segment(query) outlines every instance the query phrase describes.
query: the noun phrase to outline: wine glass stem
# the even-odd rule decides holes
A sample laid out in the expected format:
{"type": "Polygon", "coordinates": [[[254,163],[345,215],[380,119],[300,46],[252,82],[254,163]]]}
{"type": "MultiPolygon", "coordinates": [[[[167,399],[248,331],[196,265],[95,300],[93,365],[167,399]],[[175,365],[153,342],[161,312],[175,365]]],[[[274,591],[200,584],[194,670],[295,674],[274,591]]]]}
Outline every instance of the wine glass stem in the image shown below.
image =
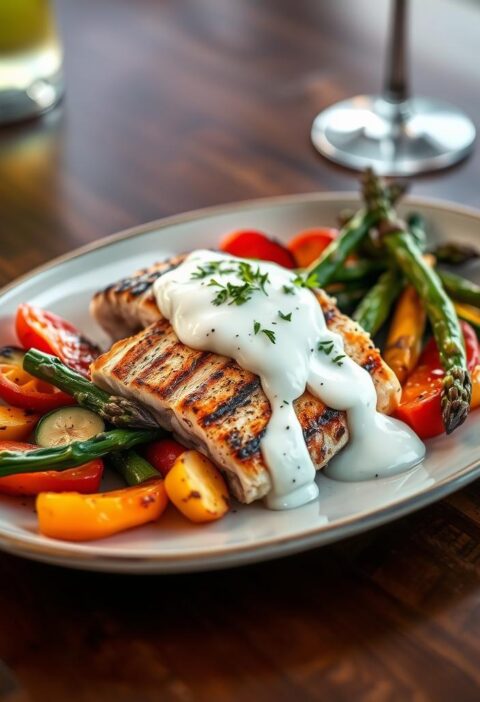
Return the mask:
{"type": "Polygon", "coordinates": [[[407,63],[407,9],[408,0],[393,0],[393,5],[391,17],[389,44],[387,51],[387,58],[384,91],[384,98],[391,102],[403,102],[408,98],[407,63]]]}

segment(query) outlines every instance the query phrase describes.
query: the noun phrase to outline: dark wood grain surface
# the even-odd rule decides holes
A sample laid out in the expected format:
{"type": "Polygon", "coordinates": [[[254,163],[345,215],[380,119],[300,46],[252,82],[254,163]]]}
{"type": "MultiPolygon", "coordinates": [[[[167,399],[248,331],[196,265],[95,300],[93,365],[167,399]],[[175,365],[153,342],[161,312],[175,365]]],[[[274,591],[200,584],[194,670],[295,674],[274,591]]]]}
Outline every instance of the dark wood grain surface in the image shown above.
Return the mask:
{"type": "MultiPolygon", "coordinates": [[[[288,559],[232,571],[176,577],[128,577],[72,572],[0,555],[0,656],[15,674],[31,700],[83,702],[300,701],[478,701],[480,697],[480,491],[478,483],[427,509],[356,539],[288,559]]],[[[316,112],[336,99],[361,91],[374,91],[380,83],[387,3],[376,0],[106,0],[66,0],[58,7],[66,51],[68,94],[63,106],[42,120],[0,131],[0,283],[7,281],[58,254],[128,226],[200,206],[284,193],[355,188],[355,176],[320,159],[309,144],[309,127],[316,112]]],[[[480,106],[478,81],[480,8],[475,2],[427,0],[413,3],[413,88],[456,102],[477,119],[480,106]]],[[[480,206],[480,148],[469,161],[445,173],[416,180],[413,192],[480,206]]]]}

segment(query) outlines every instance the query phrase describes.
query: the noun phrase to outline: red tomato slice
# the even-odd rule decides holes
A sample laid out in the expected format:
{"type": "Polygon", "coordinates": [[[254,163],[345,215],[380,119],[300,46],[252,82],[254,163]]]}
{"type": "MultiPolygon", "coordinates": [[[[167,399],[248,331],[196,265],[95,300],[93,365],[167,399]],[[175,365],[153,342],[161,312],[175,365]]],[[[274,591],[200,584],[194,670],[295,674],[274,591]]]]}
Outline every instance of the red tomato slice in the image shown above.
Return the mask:
{"type": "MultiPolygon", "coordinates": [[[[441,394],[443,378],[445,374],[435,342],[433,337],[427,344],[421,355],[417,366],[407,380],[403,389],[401,403],[394,415],[407,424],[422,438],[427,439],[443,433],[444,429],[441,414],[441,394]]],[[[467,360],[467,367],[471,372],[478,365],[480,357],[480,350],[476,333],[468,323],[462,321],[461,325],[464,337],[467,360]]]]}
{"type": "Polygon", "coordinates": [[[235,256],[246,258],[250,258],[274,262],[286,268],[291,269],[296,266],[295,260],[287,248],[277,241],[258,231],[252,230],[240,230],[232,233],[223,238],[219,246],[220,250],[235,256]]]}
{"type": "Polygon", "coordinates": [[[338,230],[334,228],[314,228],[302,231],[292,238],[287,246],[294,258],[298,267],[306,267],[315,261],[338,235],[338,230]]]}
{"type": "Polygon", "coordinates": [[[99,348],[87,339],[71,324],[62,318],[48,311],[26,304],[21,304],[18,308],[16,318],[16,330],[19,340],[26,349],[35,348],[46,353],[52,354],[58,357],[69,367],[89,378],[89,367],[91,363],[100,353],[99,348]]]}
{"type": "MultiPolygon", "coordinates": [[[[104,466],[102,459],[96,459],[81,466],[63,471],[45,471],[12,475],[0,478],[0,493],[11,495],[36,495],[43,491],[54,492],[68,492],[93,493],[98,492],[103,472],[104,466]]],[[[28,451],[39,447],[27,443],[11,441],[0,441],[0,451],[8,450],[17,451],[28,451]]]]}
{"type": "Polygon", "coordinates": [[[76,403],[74,399],[52,385],[36,378],[28,373],[17,365],[0,364],[0,397],[9,405],[42,413],[50,411],[59,407],[76,403]]]}
{"type": "Polygon", "coordinates": [[[178,456],[185,452],[187,449],[176,441],[171,439],[164,439],[150,443],[147,445],[143,452],[145,459],[157,470],[165,477],[173,465],[178,456]]]}

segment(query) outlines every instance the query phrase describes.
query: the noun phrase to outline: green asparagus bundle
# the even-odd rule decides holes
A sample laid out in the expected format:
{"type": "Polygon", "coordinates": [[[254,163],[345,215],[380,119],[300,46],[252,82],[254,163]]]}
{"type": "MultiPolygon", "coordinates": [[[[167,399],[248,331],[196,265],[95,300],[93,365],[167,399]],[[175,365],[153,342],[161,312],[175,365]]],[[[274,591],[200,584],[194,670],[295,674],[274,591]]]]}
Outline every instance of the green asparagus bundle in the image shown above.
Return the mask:
{"type": "Polygon", "coordinates": [[[470,408],[471,390],[471,381],[466,362],[466,357],[461,329],[453,304],[446,293],[438,276],[432,268],[423,260],[422,253],[406,226],[396,215],[385,193],[384,186],[370,170],[367,175],[368,187],[364,189],[367,208],[373,208],[375,212],[382,211],[378,228],[388,251],[406,277],[416,289],[425,307],[432,329],[445,373],[441,397],[442,417],[446,432],[450,433],[465,421],[470,408]]]}
{"type": "Polygon", "coordinates": [[[117,427],[136,428],[158,428],[158,423],[150,412],[137,403],[122,397],[112,395],[99,388],[79,374],[69,368],[56,357],[31,348],[25,355],[23,363],[24,369],[32,375],[50,383],[73,397],[80,405],[97,413],[107,422],[117,427]]]}

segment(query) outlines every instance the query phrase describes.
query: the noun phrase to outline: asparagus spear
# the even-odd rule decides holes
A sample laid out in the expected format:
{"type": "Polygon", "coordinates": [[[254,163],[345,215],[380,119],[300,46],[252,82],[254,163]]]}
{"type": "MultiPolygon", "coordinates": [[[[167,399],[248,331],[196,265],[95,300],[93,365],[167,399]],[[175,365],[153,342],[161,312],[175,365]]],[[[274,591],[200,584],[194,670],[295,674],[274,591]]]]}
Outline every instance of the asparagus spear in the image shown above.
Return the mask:
{"type": "Polygon", "coordinates": [[[351,251],[356,248],[368,232],[371,227],[375,225],[379,218],[378,213],[373,209],[367,211],[362,209],[353,216],[342,228],[337,238],[333,240],[318,259],[309,266],[305,273],[307,280],[315,282],[315,287],[325,287],[325,285],[331,281],[340,268],[351,251]]]}
{"type": "Polygon", "coordinates": [[[480,254],[479,250],[469,245],[455,242],[448,242],[443,244],[438,245],[432,252],[438,262],[453,265],[459,265],[478,258],[480,254]]]}
{"type": "Polygon", "coordinates": [[[431,325],[445,373],[441,396],[442,417],[446,432],[450,433],[465,421],[469,411],[472,387],[469,373],[467,367],[463,338],[457,316],[452,302],[444,290],[437,274],[423,259],[420,250],[403,222],[397,218],[385,194],[383,186],[372,171],[368,171],[367,178],[369,185],[365,190],[367,194],[367,207],[374,207],[376,212],[384,210],[378,226],[387,249],[417,291],[425,307],[431,325]]]}
{"type": "Polygon", "coordinates": [[[73,442],[67,445],[55,448],[43,448],[26,451],[4,450],[0,452],[0,477],[14,474],[36,472],[51,469],[60,471],[83,464],[112,452],[126,450],[136,445],[149,442],[157,439],[164,435],[163,430],[140,430],[116,429],[99,434],[90,440],[73,442]]]}
{"type": "Polygon", "coordinates": [[[97,413],[106,421],[117,427],[146,428],[158,428],[158,423],[150,412],[138,404],[125,398],[111,395],[99,388],[79,374],[67,367],[58,358],[31,348],[25,355],[23,365],[25,370],[32,375],[52,384],[74,397],[78,404],[97,413]]]}
{"type": "Polygon", "coordinates": [[[467,303],[480,308],[480,286],[471,281],[460,276],[446,271],[440,271],[439,269],[438,274],[446,291],[450,294],[449,295],[457,301],[467,303]]]}
{"type": "Polygon", "coordinates": [[[109,460],[115,469],[123,478],[129,486],[137,485],[151,478],[161,478],[159,472],[152,467],[150,463],[133,450],[125,452],[114,452],[109,456],[109,460]]]}
{"type": "Polygon", "coordinates": [[[418,213],[410,213],[407,218],[407,223],[409,231],[413,237],[417,245],[422,252],[425,251],[427,242],[426,237],[425,226],[425,222],[423,217],[418,213]]]}
{"type": "Polygon", "coordinates": [[[385,264],[381,261],[377,261],[365,259],[361,259],[350,265],[342,266],[334,275],[330,283],[345,283],[361,281],[366,278],[372,277],[385,270],[385,264]]]}
{"type": "Polygon", "coordinates": [[[402,276],[396,267],[390,266],[379,278],[376,284],[367,294],[360,303],[353,315],[354,320],[358,322],[360,326],[372,336],[376,334],[388,317],[391,307],[401,291],[403,284],[402,276]]]}

